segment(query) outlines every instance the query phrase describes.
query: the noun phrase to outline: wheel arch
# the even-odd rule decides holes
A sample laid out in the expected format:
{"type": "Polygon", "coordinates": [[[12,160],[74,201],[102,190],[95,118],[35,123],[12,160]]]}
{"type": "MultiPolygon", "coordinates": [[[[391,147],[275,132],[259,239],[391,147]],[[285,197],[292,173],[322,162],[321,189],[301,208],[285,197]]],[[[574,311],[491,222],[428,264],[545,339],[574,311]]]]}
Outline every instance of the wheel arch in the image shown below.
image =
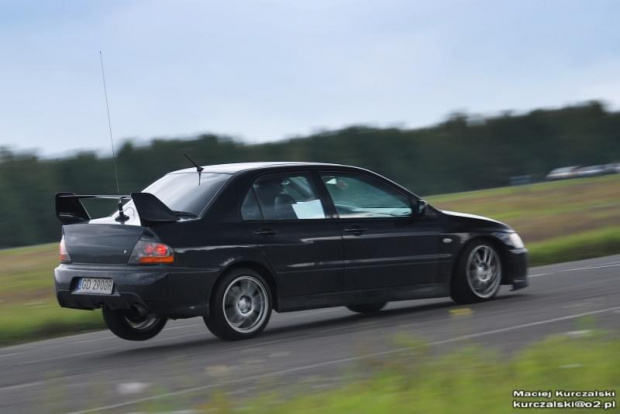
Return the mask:
{"type": "Polygon", "coordinates": [[[499,255],[502,267],[502,274],[501,285],[508,285],[513,283],[510,273],[506,268],[508,251],[506,246],[502,241],[492,234],[477,234],[465,242],[461,247],[452,264],[452,268],[450,274],[450,287],[457,271],[458,264],[461,259],[463,253],[467,247],[476,242],[487,242],[495,248],[499,255]]]}
{"type": "Polygon", "coordinates": [[[212,302],[213,296],[220,284],[226,274],[236,269],[243,268],[250,269],[260,274],[266,281],[271,294],[274,310],[279,311],[279,302],[277,284],[275,279],[272,273],[267,266],[259,262],[253,261],[239,261],[231,264],[223,270],[213,285],[210,296],[210,302],[212,302]]]}

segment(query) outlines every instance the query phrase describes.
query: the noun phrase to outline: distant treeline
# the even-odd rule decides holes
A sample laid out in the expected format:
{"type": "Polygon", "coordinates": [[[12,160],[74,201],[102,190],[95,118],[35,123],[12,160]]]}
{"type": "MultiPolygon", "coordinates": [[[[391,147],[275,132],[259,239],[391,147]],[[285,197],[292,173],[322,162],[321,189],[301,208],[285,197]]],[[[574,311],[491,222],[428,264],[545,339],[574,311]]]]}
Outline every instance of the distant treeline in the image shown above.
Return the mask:
{"type": "MultiPolygon", "coordinates": [[[[126,193],[139,190],[168,171],[190,166],[182,154],[186,153],[203,165],[247,161],[300,160],[350,164],[372,169],[398,181],[417,193],[423,195],[506,186],[511,176],[528,175],[540,180],[551,169],[564,166],[600,164],[620,161],[620,112],[608,111],[599,101],[555,110],[539,110],[517,115],[507,113],[501,116],[486,118],[455,114],[446,121],[433,127],[420,129],[380,128],[358,126],[267,144],[245,144],[227,137],[208,134],[189,139],[155,139],[145,146],[126,141],[116,152],[121,192],[126,193]]],[[[27,245],[59,240],[60,226],[54,215],[54,195],[58,190],[87,194],[101,194],[116,193],[112,159],[99,157],[96,153],[86,152],[62,159],[43,159],[34,154],[14,153],[0,148],[0,247],[27,245]]]]}

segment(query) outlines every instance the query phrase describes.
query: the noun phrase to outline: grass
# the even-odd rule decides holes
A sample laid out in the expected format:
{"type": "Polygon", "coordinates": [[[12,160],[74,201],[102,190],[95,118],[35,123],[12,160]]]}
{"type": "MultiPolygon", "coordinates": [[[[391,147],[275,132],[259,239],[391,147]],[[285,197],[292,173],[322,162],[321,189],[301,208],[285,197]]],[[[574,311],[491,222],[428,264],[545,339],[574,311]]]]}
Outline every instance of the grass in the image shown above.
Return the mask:
{"type": "MultiPolygon", "coordinates": [[[[171,410],[190,409],[194,412],[216,414],[255,413],[260,414],[349,413],[364,414],[387,413],[514,413],[513,402],[542,401],[601,401],[601,408],[615,401],[618,405],[617,398],[530,398],[515,396],[513,391],[565,391],[620,390],[620,340],[595,331],[585,331],[582,336],[554,336],[529,346],[511,357],[488,348],[467,344],[452,352],[440,355],[433,354],[428,346],[422,342],[400,337],[397,346],[406,348],[404,352],[382,359],[368,359],[352,368],[345,383],[336,384],[325,378],[328,386],[326,392],[311,391],[305,382],[291,385],[266,384],[254,397],[238,398],[225,393],[232,390],[221,389],[208,397],[195,394],[158,399],[166,390],[153,390],[148,394],[155,399],[140,404],[139,412],[162,412],[171,410]]],[[[569,409],[574,413],[588,412],[592,410],[569,409]]],[[[557,409],[543,410],[537,412],[557,412],[557,409]]]]}
{"type": "Polygon", "coordinates": [[[4,265],[0,268],[0,345],[4,345],[96,329],[104,328],[99,312],[77,311],[58,307],[54,294],[53,269],[58,265],[58,245],[50,244],[0,251],[0,259],[4,265]]]}
{"type": "MultiPolygon", "coordinates": [[[[620,253],[620,175],[572,180],[428,197],[428,201],[439,208],[493,217],[506,222],[520,233],[530,250],[532,264],[536,265],[588,258],[620,253]]],[[[99,312],[78,311],[58,308],[53,291],[53,269],[57,264],[57,243],[46,245],[4,250],[0,254],[3,265],[0,269],[0,345],[55,336],[103,327],[99,312]]]]}
{"type": "Polygon", "coordinates": [[[561,236],[547,240],[529,244],[528,247],[530,251],[530,265],[540,265],[592,258],[620,253],[620,226],[617,226],[584,232],[565,236],[561,236]]]}

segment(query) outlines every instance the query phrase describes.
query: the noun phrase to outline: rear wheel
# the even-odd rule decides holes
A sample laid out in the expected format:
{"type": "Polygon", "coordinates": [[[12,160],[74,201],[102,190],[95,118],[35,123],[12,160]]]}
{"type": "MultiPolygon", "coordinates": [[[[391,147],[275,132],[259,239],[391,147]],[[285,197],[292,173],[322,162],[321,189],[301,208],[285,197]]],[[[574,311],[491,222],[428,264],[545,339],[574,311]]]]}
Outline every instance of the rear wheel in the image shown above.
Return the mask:
{"type": "Polygon", "coordinates": [[[237,340],[251,338],[262,332],[270,319],[272,308],[272,299],[269,287],[265,279],[255,270],[240,268],[229,272],[218,285],[214,293],[211,304],[211,311],[208,317],[204,318],[205,323],[210,331],[219,338],[226,340],[237,340]]]}
{"type": "Polygon", "coordinates": [[[381,310],[386,306],[386,302],[382,302],[378,303],[372,303],[366,304],[350,305],[346,307],[353,312],[364,314],[375,313],[381,310]]]}
{"type": "Polygon", "coordinates": [[[492,299],[498,292],[500,288],[502,275],[502,266],[500,256],[494,247],[488,242],[481,241],[475,242],[466,247],[458,261],[456,270],[451,283],[451,296],[454,301],[460,304],[479,302],[492,299]]]}
{"type": "Polygon", "coordinates": [[[154,337],[161,332],[167,322],[167,318],[153,315],[146,315],[140,312],[137,308],[133,307],[129,309],[112,310],[106,307],[102,309],[103,318],[108,328],[117,336],[123,339],[135,341],[142,341],[150,339],[154,337]]]}

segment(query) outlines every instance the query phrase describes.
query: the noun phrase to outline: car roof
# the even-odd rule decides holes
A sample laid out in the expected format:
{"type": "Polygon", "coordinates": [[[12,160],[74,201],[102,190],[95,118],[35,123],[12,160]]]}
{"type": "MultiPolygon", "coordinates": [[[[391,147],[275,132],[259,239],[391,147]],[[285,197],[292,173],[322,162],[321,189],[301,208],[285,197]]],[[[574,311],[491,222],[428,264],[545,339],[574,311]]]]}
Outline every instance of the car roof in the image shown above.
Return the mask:
{"type": "MultiPolygon", "coordinates": [[[[253,170],[257,170],[278,167],[300,166],[304,167],[311,166],[346,167],[342,165],[326,163],[310,162],[247,162],[245,163],[235,163],[211,165],[202,166],[205,172],[232,174],[242,171],[253,170]]],[[[194,167],[178,170],[171,172],[172,173],[181,173],[196,172],[196,168],[194,167]]]]}

